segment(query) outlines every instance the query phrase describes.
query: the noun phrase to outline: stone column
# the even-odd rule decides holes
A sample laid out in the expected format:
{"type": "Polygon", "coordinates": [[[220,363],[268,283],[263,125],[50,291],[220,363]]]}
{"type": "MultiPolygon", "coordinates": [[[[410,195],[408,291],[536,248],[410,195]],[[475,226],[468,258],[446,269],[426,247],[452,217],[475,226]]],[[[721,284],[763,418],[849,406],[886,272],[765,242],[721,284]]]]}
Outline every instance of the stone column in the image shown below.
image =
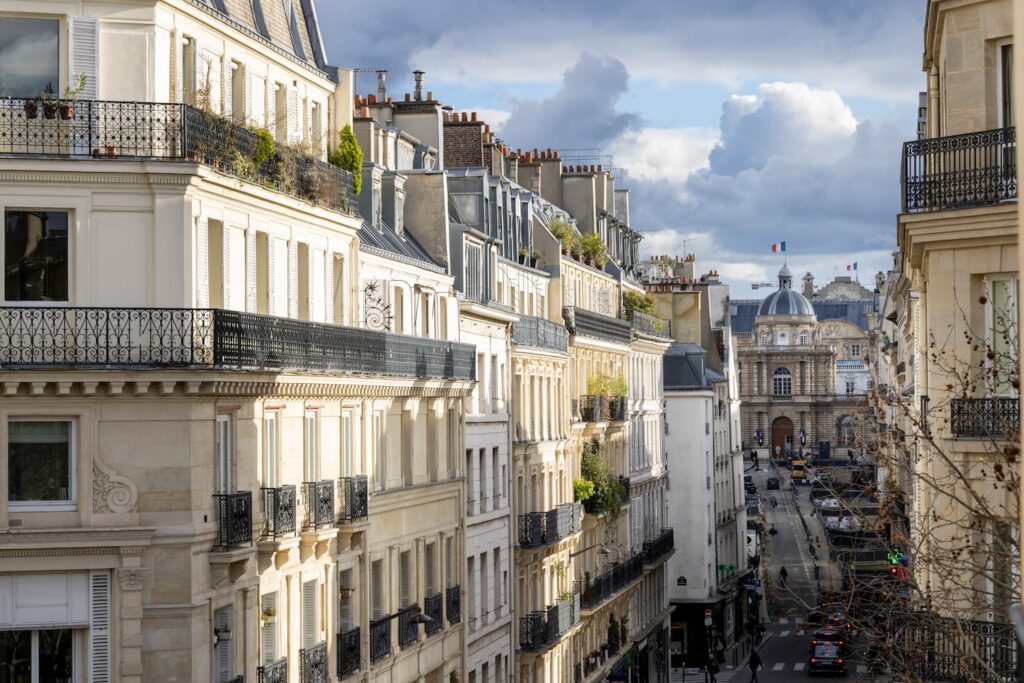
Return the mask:
{"type": "MultiPolygon", "coordinates": [[[[143,606],[143,586],[146,576],[146,570],[142,568],[142,548],[121,548],[121,568],[116,570],[117,583],[112,586],[112,593],[118,591],[118,599],[111,601],[112,606],[120,603],[119,617],[120,643],[119,649],[112,641],[112,651],[119,650],[119,665],[117,679],[126,683],[139,683],[143,674],[141,659],[143,641],[142,630],[143,606]]],[[[116,616],[111,612],[111,619],[116,616]]]]}

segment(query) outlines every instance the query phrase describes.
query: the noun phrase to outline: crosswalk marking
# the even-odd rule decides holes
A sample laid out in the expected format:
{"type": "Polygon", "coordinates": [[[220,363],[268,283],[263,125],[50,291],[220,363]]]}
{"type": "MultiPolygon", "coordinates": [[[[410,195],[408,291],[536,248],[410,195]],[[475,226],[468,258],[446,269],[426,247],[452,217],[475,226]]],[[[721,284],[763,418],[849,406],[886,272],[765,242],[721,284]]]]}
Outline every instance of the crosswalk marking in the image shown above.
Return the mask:
{"type": "Polygon", "coordinates": [[[780,632],[779,635],[781,637],[785,637],[790,635],[790,630],[787,629],[780,632]]]}
{"type": "Polygon", "coordinates": [[[781,624],[788,624],[789,622],[788,618],[786,617],[780,617],[778,623],[781,624]]]}
{"type": "Polygon", "coordinates": [[[803,670],[805,666],[805,663],[801,662],[800,663],[796,663],[794,666],[794,671],[798,672],[803,670]]]}
{"type": "Polygon", "coordinates": [[[781,662],[777,663],[773,666],[773,671],[778,672],[778,671],[782,671],[785,666],[785,663],[781,662]]]}
{"type": "Polygon", "coordinates": [[[868,673],[867,672],[867,666],[862,664],[858,664],[856,668],[858,674],[868,673]]]}

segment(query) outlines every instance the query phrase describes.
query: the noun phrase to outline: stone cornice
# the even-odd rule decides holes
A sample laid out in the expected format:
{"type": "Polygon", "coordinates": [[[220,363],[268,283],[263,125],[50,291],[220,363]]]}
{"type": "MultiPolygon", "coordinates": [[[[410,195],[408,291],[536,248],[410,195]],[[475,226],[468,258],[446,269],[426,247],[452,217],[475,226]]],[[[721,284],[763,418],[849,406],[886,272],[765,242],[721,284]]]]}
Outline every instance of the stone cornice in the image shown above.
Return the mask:
{"type": "Polygon", "coordinates": [[[132,527],[105,528],[11,529],[0,531],[0,557],[72,556],[77,555],[140,555],[151,542],[155,532],[154,528],[132,527]]]}

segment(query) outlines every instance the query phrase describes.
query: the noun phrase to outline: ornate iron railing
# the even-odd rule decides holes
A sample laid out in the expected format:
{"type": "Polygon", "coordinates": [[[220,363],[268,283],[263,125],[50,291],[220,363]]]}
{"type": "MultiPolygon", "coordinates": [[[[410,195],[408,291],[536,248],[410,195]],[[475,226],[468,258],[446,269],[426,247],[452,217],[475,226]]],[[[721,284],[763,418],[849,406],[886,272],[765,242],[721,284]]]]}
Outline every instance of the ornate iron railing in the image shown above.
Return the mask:
{"type": "Polygon", "coordinates": [[[419,637],[418,626],[413,620],[420,611],[419,605],[412,605],[398,612],[398,639],[400,647],[405,648],[417,642],[419,637]]]}
{"type": "Polygon", "coordinates": [[[294,148],[276,143],[266,144],[266,137],[221,117],[185,104],[81,100],[44,101],[36,99],[1,99],[0,104],[0,155],[53,156],[65,158],[150,160],[159,159],[195,161],[214,168],[221,173],[258,184],[332,210],[354,216],[359,216],[352,175],[346,171],[301,153],[294,148]]]}
{"type": "Polygon", "coordinates": [[[612,421],[622,422],[627,420],[627,415],[628,401],[626,397],[622,396],[612,396],[609,401],[609,416],[612,421]]]}
{"type": "Polygon", "coordinates": [[[1020,652],[1013,626],[1008,624],[947,618],[926,612],[915,612],[896,616],[893,620],[890,642],[899,648],[902,656],[888,663],[894,675],[912,675],[916,680],[943,681],[954,683],[1008,683],[1015,680],[1020,652]],[[979,666],[983,661],[987,668],[979,666]]]}
{"type": "Polygon", "coordinates": [[[527,651],[535,651],[543,647],[546,643],[546,634],[545,613],[540,611],[534,611],[519,619],[519,637],[520,649],[527,651]]]}
{"type": "Polygon", "coordinates": [[[579,592],[574,591],[570,596],[558,602],[547,609],[546,630],[546,642],[553,643],[563,636],[580,621],[581,617],[580,611],[581,599],[579,592]]]}
{"type": "Polygon", "coordinates": [[[455,624],[461,622],[461,599],[460,586],[456,585],[446,589],[446,616],[449,624],[455,624]]]}
{"type": "Polygon", "coordinates": [[[439,632],[443,626],[443,609],[444,595],[440,592],[424,598],[424,614],[431,619],[430,623],[425,625],[425,631],[428,636],[439,632]]]}
{"type": "Polygon", "coordinates": [[[904,213],[912,213],[954,209],[986,205],[1017,199],[1015,127],[997,129],[935,138],[915,140],[904,143],[901,174],[902,184],[902,209],[904,213]]]}
{"type": "Polygon", "coordinates": [[[368,477],[362,474],[361,476],[343,477],[339,479],[339,491],[342,497],[340,521],[347,523],[360,519],[365,519],[368,515],[368,477]]]}
{"type": "Polygon", "coordinates": [[[391,624],[392,620],[390,615],[370,623],[370,648],[371,662],[376,662],[391,655],[392,651],[391,624]]]}
{"type": "Polygon", "coordinates": [[[622,503],[627,504],[629,503],[631,491],[631,479],[627,476],[620,476],[616,479],[622,488],[622,503]]]}
{"type": "Polygon", "coordinates": [[[536,316],[521,316],[519,320],[512,325],[512,342],[518,346],[549,349],[564,352],[568,351],[568,332],[564,325],[558,324],[536,316]]]}
{"type": "Polygon", "coordinates": [[[356,627],[346,632],[337,634],[336,655],[336,670],[339,677],[359,671],[361,667],[361,635],[360,628],[356,627]]]}
{"type": "Polygon", "coordinates": [[[286,371],[291,370],[384,376],[466,380],[475,380],[475,349],[472,345],[343,326],[214,309],[23,307],[0,307],[0,367],[203,368],[286,371]]]}
{"type": "Polygon", "coordinates": [[[957,437],[998,437],[1018,434],[1020,429],[1020,398],[971,398],[969,399],[951,399],[950,404],[950,412],[951,432],[957,437]]]}
{"type": "Polygon", "coordinates": [[[668,339],[671,339],[671,321],[659,317],[654,315],[644,313],[640,311],[625,309],[624,314],[624,318],[631,323],[631,328],[636,332],[668,339]]]}
{"type": "Polygon", "coordinates": [[[628,344],[632,338],[631,328],[629,322],[576,307],[563,307],[563,315],[567,329],[571,334],[591,337],[628,344]]]}
{"type": "Polygon", "coordinates": [[[303,500],[305,508],[305,519],[304,526],[308,529],[318,529],[331,526],[335,523],[334,500],[334,483],[331,479],[312,482],[303,482],[303,500]]]}
{"type": "Polygon", "coordinates": [[[282,658],[270,664],[257,667],[257,679],[258,683],[287,683],[288,679],[288,663],[287,658],[282,658]]]}
{"type": "Polygon", "coordinates": [[[662,529],[662,533],[652,541],[643,544],[643,548],[644,564],[653,565],[674,550],[674,531],[672,528],[662,529]]]}
{"type": "Polygon", "coordinates": [[[265,517],[265,523],[264,536],[270,538],[277,538],[282,535],[296,532],[296,488],[293,484],[274,488],[262,488],[265,517]]]}
{"type": "Polygon", "coordinates": [[[222,494],[214,494],[217,519],[218,539],[215,550],[226,551],[246,543],[251,545],[252,539],[252,493],[247,491],[222,494]]]}
{"type": "Polygon", "coordinates": [[[581,530],[580,520],[581,514],[581,506],[579,502],[570,504],[563,504],[545,512],[533,512],[520,514],[518,520],[518,541],[521,548],[534,548],[553,543],[581,530]]]}
{"type": "Polygon", "coordinates": [[[643,573],[643,554],[639,553],[630,557],[625,561],[614,565],[591,581],[585,581],[577,587],[582,591],[582,608],[594,609],[633,581],[641,577],[643,573]]]}
{"type": "Polygon", "coordinates": [[[309,648],[299,649],[299,663],[300,683],[328,683],[327,642],[322,642],[309,648]]]}
{"type": "Polygon", "coordinates": [[[590,395],[579,398],[579,410],[583,422],[608,422],[611,418],[611,410],[609,397],[604,395],[590,395]]]}

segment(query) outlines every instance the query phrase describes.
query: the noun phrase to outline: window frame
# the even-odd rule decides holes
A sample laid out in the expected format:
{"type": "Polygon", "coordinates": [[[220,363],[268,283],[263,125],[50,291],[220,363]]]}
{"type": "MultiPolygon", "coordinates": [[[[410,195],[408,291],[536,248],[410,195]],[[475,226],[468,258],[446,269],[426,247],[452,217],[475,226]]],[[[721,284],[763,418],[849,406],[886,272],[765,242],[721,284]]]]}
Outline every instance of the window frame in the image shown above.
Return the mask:
{"type": "Polygon", "coordinates": [[[221,412],[216,415],[215,422],[214,458],[215,491],[219,494],[228,494],[234,492],[234,444],[235,440],[234,429],[234,414],[230,412],[221,412]],[[222,425],[227,425],[227,446],[226,461],[222,459],[221,450],[221,433],[222,425]]]}
{"type": "MultiPolygon", "coordinates": [[[[1017,313],[1013,324],[1016,328],[1018,336],[1020,332],[1020,279],[1017,273],[1010,272],[987,274],[983,278],[986,291],[985,316],[985,343],[988,348],[995,348],[996,323],[995,306],[995,283],[1009,283],[1009,289],[1012,299],[1011,308],[1017,313]]],[[[997,396],[1014,397],[1019,395],[1019,391],[1013,389],[1008,381],[1003,383],[1005,387],[995,386],[991,387],[991,396],[997,396]]],[[[991,369],[994,362],[986,358],[985,363],[986,369],[991,369]]],[[[1020,362],[1020,354],[1019,349],[1013,359],[1015,364],[1020,362]]],[[[1013,349],[1011,344],[1011,354],[1013,349]]]]}
{"type": "MultiPolygon", "coordinates": [[[[57,14],[41,12],[18,13],[4,12],[0,18],[9,19],[54,21],[57,25],[57,81],[53,84],[55,91],[53,96],[58,97],[63,91],[69,80],[69,43],[68,39],[69,33],[69,18],[67,14],[57,14]]],[[[29,99],[40,96],[44,93],[37,93],[36,95],[25,97],[9,96],[15,99],[29,99]]]]}
{"type": "Polygon", "coordinates": [[[9,473],[10,422],[69,422],[71,426],[69,438],[69,479],[68,483],[69,501],[12,501],[8,490],[7,510],[13,512],[72,512],[77,511],[77,491],[78,479],[77,475],[78,455],[77,441],[78,437],[78,418],[74,416],[56,415],[52,416],[40,415],[19,415],[7,417],[7,452],[3,459],[9,473]]]}
{"type": "Polygon", "coordinates": [[[1007,115],[1009,113],[1011,120],[1014,116],[1013,85],[1011,78],[1008,90],[1004,75],[1005,67],[1004,63],[1006,47],[1009,47],[1011,52],[1010,69],[1013,69],[1013,57],[1014,41],[1012,37],[995,41],[996,87],[996,94],[997,100],[996,104],[997,124],[998,129],[1014,125],[1013,121],[1006,122],[1007,115]],[[1009,104],[1009,112],[1005,111],[1007,103],[1009,104]]]}
{"type": "Polygon", "coordinates": [[[779,366],[773,371],[772,380],[772,396],[781,397],[791,397],[793,394],[793,381],[792,370],[783,366],[779,366]],[[783,388],[788,383],[788,392],[779,392],[779,381],[783,382],[783,388]]]}
{"type": "Polygon", "coordinates": [[[279,487],[280,453],[280,411],[276,409],[264,410],[263,431],[263,452],[262,456],[263,476],[263,485],[267,488],[275,488],[279,487]],[[269,434],[271,425],[273,425],[273,434],[269,434]],[[272,443],[273,453],[268,452],[272,443]]]}
{"type": "MultiPolygon", "coordinates": [[[[74,251],[75,243],[74,235],[75,231],[75,210],[65,206],[56,206],[49,208],[42,206],[29,207],[22,205],[2,205],[0,209],[6,226],[7,212],[34,212],[63,213],[67,214],[67,252],[66,256],[67,280],[66,300],[54,301],[12,300],[7,298],[6,283],[6,277],[0,282],[0,286],[3,290],[1,299],[4,306],[13,307],[45,308],[52,307],[56,308],[69,306],[73,304],[74,279],[75,269],[74,251]]],[[[0,262],[6,266],[6,227],[0,243],[0,262]]]]}
{"type": "Polygon", "coordinates": [[[9,632],[21,631],[30,633],[29,649],[30,653],[30,666],[29,679],[30,683],[45,683],[41,677],[40,664],[40,633],[45,630],[65,630],[70,632],[70,637],[72,672],[72,682],[87,681],[90,667],[87,641],[88,628],[65,627],[54,629],[40,627],[34,628],[19,628],[9,629],[9,632]]]}

